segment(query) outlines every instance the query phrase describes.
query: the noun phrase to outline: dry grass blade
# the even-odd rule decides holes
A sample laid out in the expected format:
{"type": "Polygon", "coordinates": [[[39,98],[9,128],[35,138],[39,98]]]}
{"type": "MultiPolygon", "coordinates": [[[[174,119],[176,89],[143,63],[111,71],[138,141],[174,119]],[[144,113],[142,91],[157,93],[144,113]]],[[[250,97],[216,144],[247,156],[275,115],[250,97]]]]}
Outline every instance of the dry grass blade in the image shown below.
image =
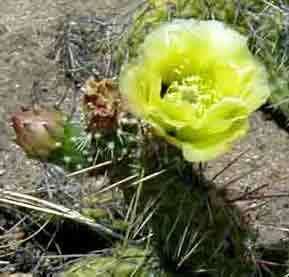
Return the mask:
{"type": "Polygon", "coordinates": [[[132,198],[131,213],[130,211],[129,222],[129,226],[126,233],[126,241],[132,236],[133,226],[133,224],[137,218],[137,210],[139,203],[140,198],[142,189],[142,183],[139,183],[139,184],[135,193],[135,197],[132,198]]]}
{"type": "Polygon", "coordinates": [[[95,165],[79,170],[68,174],[65,176],[68,178],[80,175],[86,173],[95,169],[98,169],[108,165],[110,165],[114,162],[112,161],[108,161],[95,165]]]}
{"type": "Polygon", "coordinates": [[[191,249],[181,260],[178,264],[177,267],[180,268],[189,257],[193,254],[203,241],[207,238],[208,234],[206,232],[203,236],[191,249]]]}
{"type": "Polygon", "coordinates": [[[278,194],[265,194],[258,196],[248,196],[248,197],[244,199],[238,199],[233,201],[242,201],[257,200],[264,199],[268,198],[267,199],[280,198],[284,197],[287,198],[289,197],[289,193],[282,193],[278,194]]]}
{"type": "Polygon", "coordinates": [[[258,187],[257,188],[247,192],[243,193],[242,195],[232,199],[228,200],[229,203],[233,203],[239,201],[245,201],[250,200],[252,199],[252,195],[257,193],[261,190],[269,186],[268,184],[263,184],[265,185],[262,185],[258,187]]]}
{"type": "Polygon", "coordinates": [[[37,231],[32,234],[23,240],[22,240],[18,243],[23,243],[30,240],[31,239],[36,236],[43,230],[44,230],[46,226],[50,223],[51,219],[52,218],[48,218],[37,231]]]}
{"type": "Polygon", "coordinates": [[[30,235],[24,239],[21,239],[14,241],[15,238],[14,237],[11,241],[12,236],[8,234],[4,236],[0,236],[2,237],[0,239],[4,239],[5,237],[9,240],[7,244],[0,245],[0,249],[6,249],[4,248],[10,249],[12,241],[13,241],[15,247],[26,242],[30,240],[36,236],[44,230],[46,226],[50,223],[51,219],[51,217],[49,217],[37,230],[30,235]]]}
{"type": "Polygon", "coordinates": [[[273,229],[288,233],[289,233],[289,228],[278,226],[272,225],[274,224],[266,224],[262,223],[264,224],[259,224],[259,226],[260,226],[273,229]]]}
{"type": "Polygon", "coordinates": [[[248,207],[249,208],[244,209],[244,213],[243,211],[244,215],[245,215],[254,210],[261,210],[261,208],[266,207],[267,204],[268,206],[269,201],[263,201],[257,204],[253,203],[254,204],[248,207]]]}
{"type": "Polygon", "coordinates": [[[156,197],[150,201],[148,201],[143,211],[138,217],[134,223],[135,230],[133,236],[133,238],[134,240],[141,231],[147,224],[151,219],[159,207],[159,201],[161,198],[164,192],[164,190],[161,190],[156,197]]]}
{"type": "Polygon", "coordinates": [[[162,170],[161,170],[157,172],[144,177],[137,181],[133,182],[131,186],[134,186],[144,182],[150,180],[163,174],[167,172],[170,169],[164,169],[162,170]]]}
{"type": "Polygon", "coordinates": [[[190,235],[190,233],[189,233],[192,222],[194,215],[194,213],[192,213],[183,232],[183,235],[182,235],[180,240],[178,249],[177,254],[177,258],[180,258],[184,245],[185,241],[188,235],[189,237],[190,235]]]}
{"type": "Polygon", "coordinates": [[[231,185],[241,180],[252,173],[256,172],[260,167],[261,169],[261,166],[258,166],[254,168],[250,170],[249,170],[243,174],[235,178],[234,178],[226,183],[222,188],[222,189],[226,189],[231,185]]]}
{"type": "Polygon", "coordinates": [[[115,238],[120,239],[125,239],[122,235],[115,232],[109,228],[95,222],[89,218],[82,215],[78,212],[70,209],[61,205],[55,204],[51,202],[44,200],[28,195],[16,192],[4,190],[0,190],[0,202],[37,211],[46,213],[52,215],[58,216],[62,218],[72,220],[78,223],[86,225],[93,229],[97,232],[102,235],[108,235],[115,238]]]}
{"type": "Polygon", "coordinates": [[[139,175],[137,174],[130,176],[119,181],[104,188],[97,192],[97,194],[100,194],[106,192],[115,188],[122,184],[127,182],[137,177],[139,175]]]}
{"type": "Polygon", "coordinates": [[[133,239],[135,239],[137,237],[142,230],[147,224],[151,219],[155,213],[157,211],[158,207],[155,207],[145,218],[141,223],[141,224],[135,232],[134,230],[133,239]]]}
{"type": "Polygon", "coordinates": [[[246,150],[242,152],[236,157],[231,161],[221,170],[211,179],[211,182],[213,182],[227,170],[234,164],[244,155],[249,152],[250,148],[246,149],[246,150]]]}
{"type": "Polygon", "coordinates": [[[169,251],[169,245],[170,247],[169,243],[171,238],[173,234],[176,229],[177,225],[180,221],[182,213],[182,206],[183,208],[182,201],[178,208],[178,213],[170,231],[169,231],[167,236],[166,239],[164,249],[167,249],[165,250],[169,251]]]}

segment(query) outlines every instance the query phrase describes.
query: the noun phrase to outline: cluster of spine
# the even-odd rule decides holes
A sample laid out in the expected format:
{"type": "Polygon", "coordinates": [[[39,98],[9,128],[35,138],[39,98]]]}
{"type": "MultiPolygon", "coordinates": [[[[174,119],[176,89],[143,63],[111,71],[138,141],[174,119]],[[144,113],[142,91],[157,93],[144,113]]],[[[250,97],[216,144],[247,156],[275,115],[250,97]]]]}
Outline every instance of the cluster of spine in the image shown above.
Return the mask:
{"type": "Polygon", "coordinates": [[[82,89],[83,93],[82,104],[82,111],[84,127],[90,139],[89,143],[91,151],[93,154],[94,162],[98,162],[112,160],[120,160],[127,156],[132,148],[135,146],[137,139],[138,120],[132,117],[126,112],[122,110],[120,95],[116,86],[110,79],[105,79],[98,81],[91,78],[87,80],[82,89]]]}

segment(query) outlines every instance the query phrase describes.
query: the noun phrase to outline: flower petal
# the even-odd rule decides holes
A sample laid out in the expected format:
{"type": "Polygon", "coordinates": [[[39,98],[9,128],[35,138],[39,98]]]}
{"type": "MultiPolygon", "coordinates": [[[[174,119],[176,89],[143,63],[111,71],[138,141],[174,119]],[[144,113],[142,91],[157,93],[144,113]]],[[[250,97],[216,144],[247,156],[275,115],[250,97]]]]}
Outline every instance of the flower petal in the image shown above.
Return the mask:
{"type": "Polygon", "coordinates": [[[199,29],[200,26],[196,20],[176,20],[171,23],[167,23],[162,25],[155,31],[148,35],[140,50],[140,55],[145,63],[150,64],[155,70],[161,74],[163,82],[168,84],[174,81],[190,75],[193,73],[199,73],[202,69],[202,67],[209,63],[211,57],[208,53],[208,41],[203,33],[199,29]]]}
{"type": "Polygon", "coordinates": [[[145,67],[141,65],[129,65],[122,70],[120,81],[120,89],[127,102],[128,105],[132,112],[140,116],[146,114],[147,108],[152,104],[160,99],[161,84],[161,80],[159,75],[145,67]]]}
{"type": "Polygon", "coordinates": [[[249,127],[248,120],[244,120],[235,123],[228,131],[222,133],[217,135],[218,136],[205,137],[194,144],[190,141],[182,143],[182,150],[184,158],[189,161],[194,162],[199,162],[206,161],[214,159],[228,151],[231,147],[233,141],[240,138],[245,135],[249,127]]]}
{"type": "Polygon", "coordinates": [[[256,110],[262,105],[266,102],[270,95],[270,91],[271,89],[268,80],[268,75],[265,68],[262,65],[258,64],[259,65],[255,67],[254,73],[251,78],[250,82],[248,82],[246,87],[244,87],[241,93],[240,92],[241,97],[246,104],[247,108],[250,112],[252,112],[256,110]]]}
{"type": "Polygon", "coordinates": [[[239,99],[235,98],[224,98],[219,102],[215,104],[211,107],[209,109],[204,117],[202,124],[201,123],[202,132],[208,135],[217,134],[215,133],[223,132],[230,128],[234,122],[238,121],[241,119],[247,118],[249,113],[245,103],[239,99]]]}

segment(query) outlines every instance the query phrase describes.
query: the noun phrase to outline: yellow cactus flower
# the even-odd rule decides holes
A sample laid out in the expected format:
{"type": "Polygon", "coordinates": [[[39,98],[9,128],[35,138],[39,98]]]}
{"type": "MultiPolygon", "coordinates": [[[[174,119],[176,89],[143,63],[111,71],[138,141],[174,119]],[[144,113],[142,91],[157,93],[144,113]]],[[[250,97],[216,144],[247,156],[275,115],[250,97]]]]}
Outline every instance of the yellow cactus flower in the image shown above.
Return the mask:
{"type": "Polygon", "coordinates": [[[146,37],[138,52],[138,57],[130,64],[124,66],[120,78],[120,91],[127,101],[131,111],[151,124],[159,134],[181,149],[185,158],[189,161],[196,162],[214,159],[230,149],[232,142],[246,134],[248,127],[248,116],[265,102],[270,94],[266,70],[249,51],[246,37],[231,29],[221,22],[213,20],[205,21],[199,21],[192,19],[178,19],[168,23],[163,23],[146,37]]]}

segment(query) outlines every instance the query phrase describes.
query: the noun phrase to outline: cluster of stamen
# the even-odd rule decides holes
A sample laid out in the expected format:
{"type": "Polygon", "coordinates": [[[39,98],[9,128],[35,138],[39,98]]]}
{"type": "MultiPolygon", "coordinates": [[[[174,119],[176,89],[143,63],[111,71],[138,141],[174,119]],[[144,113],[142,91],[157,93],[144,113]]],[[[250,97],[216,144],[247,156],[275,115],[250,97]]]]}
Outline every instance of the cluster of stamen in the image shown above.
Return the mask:
{"type": "Polygon", "coordinates": [[[218,96],[216,91],[213,87],[212,82],[199,76],[194,75],[185,78],[180,81],[176,81],[172,82],[165,93],[164,98],[169,101],[172,100],[176,103],[188,102],[193,106],[196,111],[196,116],[202,116],[209,107],[218,101],[218,96]]]}

